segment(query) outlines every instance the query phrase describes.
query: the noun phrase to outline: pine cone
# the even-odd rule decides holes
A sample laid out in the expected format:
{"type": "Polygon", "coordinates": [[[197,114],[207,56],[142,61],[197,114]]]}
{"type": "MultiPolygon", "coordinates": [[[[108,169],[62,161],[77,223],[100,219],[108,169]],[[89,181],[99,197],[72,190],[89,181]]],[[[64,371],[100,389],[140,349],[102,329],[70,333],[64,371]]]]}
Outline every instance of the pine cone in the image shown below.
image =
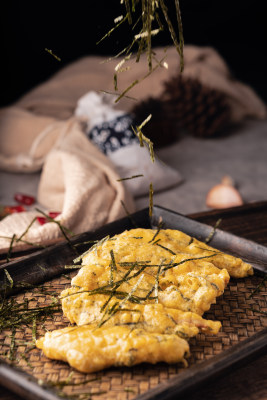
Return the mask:
{"type": "Polygon", "coordinates": [[[200,137],[209,137],[214,136],[222,132],[228,125],[230,118],[230,108],[226,100],[226,96],[222,93],[201,84],[198,80],[185,77],[178,75],[166,82],[162,96],[162,100],[165,104],[166,119],[171,120],[177,127],[185,129],[194,135],[200,137]]]}
{"type": "Polygon", "coordinates": [[[138,103],[132,110],[134,117],[134,125],[137,126],[141,124],[151,113],[152,115],[151,120],[142,128],[142,132],[153,142],[155,148],[162,147],[174,143],[177,139],[177,129],[176,124],[173,123],[173,119],[166,116],[166,107],[167,103],[155,98],[150,97],[145,100],[138,103]]]}

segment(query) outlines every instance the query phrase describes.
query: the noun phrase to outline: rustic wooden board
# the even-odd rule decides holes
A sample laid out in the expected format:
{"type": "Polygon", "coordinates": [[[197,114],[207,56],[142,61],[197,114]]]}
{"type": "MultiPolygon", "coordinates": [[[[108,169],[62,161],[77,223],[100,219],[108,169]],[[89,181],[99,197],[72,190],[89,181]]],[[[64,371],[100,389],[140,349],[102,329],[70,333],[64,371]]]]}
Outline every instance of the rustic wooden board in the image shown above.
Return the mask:
{"type": "MultiPolygon", "coordinates": [[[[239,361],[252,356],[265,349],[267,345],[266,334],[266,302],[267,290],[265,282],[258,292],[251,296],[251,294],[262,281],[262,277],[256,275],[252,277],[240,280],[231,280],[230,284],[223,295],[206,315],[207,318],[221,320],[223,327],[222,332],[216,337],[200,334],[190,341],[191,355],[189,362],[190,367],[186,370],[182,370],[182,365],[171,366],[163,364],[152,366],[147,364],[131,368],[114,368],[95,374],[82,374],[74,371],[71,381],[76,383],[93,378],[98,379],[83,386],[78,386],[71,385],[65,388],[65,392],[68,396],[81,391],[92,392],[106,392],[98,396],[99,399],[163,399],[171,398],[179,392],[186,390],[188,386],[196,385],[213,376],[222,373],[239,361]]],[[[5,266],[9,271],[11,275],[17,270],[17,283],[21,279],[25,279],[25,273],[30,272],[26,278],[36,283],[54,276],[63,271],[63,267],[73,255],[69,244],[63,243],[5,266]],[[51,270],[44,275],[44,271],[35,265],[41,263],[42,268],[52,266],[51,270]]],[[[32,340],[32,330],[30,326],[15,333],[16,340],[21,343],[16,349],[15,357],[17,361],[16,365],[35,379],[41,379],[46,382],[66,379],[72,369],[63,363],[49,360],[41,354],[40,350],[34,349],[27,353],[27,347],[22,342],[32,340]]],[[[23,374],[17,373],[14,368],[10,369],[1,363],[0,368],[0,383],[14,390],[24,397],[39,399],[56,399],[50,388],[46,389],[26,380],[23,374]]],[[[190,229],[193,223],[193,234],[205,240],[212,228],[192,222],[189,219],[155,206],[152,223],[156,224],[161,215],[167,226],[180,229],[182,224],[184,230],[190,229]],[[178,218],[180,226],[169,226],[177,223],[178,218]]],[[[62,276],[53,279],[45,284],[46,288],[44,294],[38,289],[16,295],[16,301],[22,301],[26,298],[33,299],[31,306],[44,305],[51,301],[50,290],[58,293],[70,284],[68,278],[62,276]]],[[[260,249],[261,258],[257,256],[257,267],[266,265],[267,249],[239,238],[227,236],[229,243],[234,245],[233,249],[235,253],[243,248],[247,256],[251,256],[251,252],[245,249],[255,248],[260,249]]],[[[132,227],[131,221],[126,218],[92,233],[83,235],[75,240],[87,240],[92,237],[99,238],[105,236],[108,232],[112,235],[116,233],[132,227]]],[[[54,319],[48,318],[43,326],[38,326],[38,334],[42,334],[45,328],[50,330],[66,326],[67,322],[59,312],[54,319]]],[[[8,353],[10,348],[10,332],[5,332],[0,338],[0,354],[8,353]]],[[[138,225],[148,227],[149,221],[146,209],[133,216],[138,225]]],[[[213,239],[219,241],[224,233],[218,231],[213,239]]]]}

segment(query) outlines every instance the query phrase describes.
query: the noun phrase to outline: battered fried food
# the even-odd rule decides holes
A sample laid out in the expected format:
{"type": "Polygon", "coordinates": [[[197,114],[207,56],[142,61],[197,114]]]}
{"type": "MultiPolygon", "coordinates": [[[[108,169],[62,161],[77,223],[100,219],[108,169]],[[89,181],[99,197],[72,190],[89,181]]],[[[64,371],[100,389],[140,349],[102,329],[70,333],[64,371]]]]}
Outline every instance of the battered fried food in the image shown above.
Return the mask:
{"type": "MultiPolygon", "coordinates": [[[[127,305],[111,316],[103,314],[102,309],[108,298],[104,295],[96,295],[90,296],[90,293],[86,292],[81,293],[78,288],[69,288],[62,292],[61,296],[63,312],[70,322],[79,326],[86,325],[90,325],[92,329],[103,323],[104,327],[111,326],[120,326],[125,325],[145,330],[149,332],[166,333],[170,334],[174,333],[183,338],[188,338],[196,335],[199,331],[213,334],[217,334],[221,327],[220,321],[205,320],[197,314],[190,312],[184,312],[180,310],[165,307],[161,304],[135,304],[127,303],[127,305]]],[[[115,298],[108,303],[111,310],[118,300],[115,298]]]]}
{"type": "Polygon", "coordinates": [[[81,327],[70,327],[46,333],[44,337],[37,341],[36,346],[41,349],[47,357],[68,362],[71,366],[82,372],[88,373],[98,371],[111,366],[132,366],[142,362],[148,362],[154,364],[158,362],[176,363],[184,360],[184,357],[189,350],[189,346],[187,342],[174,334],[166,334],[150,333],[146,331],[138,329],[133,329],[123,326],[118,326],[105,328],[101,328],[93,330],[87,326],[81,327]]]}
{"type": "Polygon", "coordinates": [[[190,348],[185,340],[196,335],[199,331],[217,334],[221,326],[220,322],[206,320],[201,317],[223,292],[229,280],[229,276],[242,277],[253,273],[251,266],[240,259],[223,253],[179,231],[169,230],[134,229],[109,238],[104,238],[93,246],[74,262],[82,261],[81,269],[71,282],[72,286],[61,293],[63,312],[70,322],[79,325],[48,333],[37,342],[37,347],[41,348],[48,357],[65,361],[82,372],[92,372],[114,365],[134,365],[141,362],[152,362],[164,361],[169,363],[182,361],[190,348]]]}

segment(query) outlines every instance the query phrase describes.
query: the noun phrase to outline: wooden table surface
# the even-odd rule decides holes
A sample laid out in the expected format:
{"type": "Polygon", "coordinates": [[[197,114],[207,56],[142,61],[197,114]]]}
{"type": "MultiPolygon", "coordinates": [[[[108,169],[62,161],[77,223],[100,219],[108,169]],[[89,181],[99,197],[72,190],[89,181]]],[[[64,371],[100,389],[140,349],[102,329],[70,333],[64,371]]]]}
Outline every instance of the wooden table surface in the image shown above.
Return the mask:
{"type": "MultiPolygon", "coordinates": [[[[262,355],[235,370],[230,371],[228,374],[216,379],[202,387],[193,393],[191,392],[178,398],[182,400],[241,400],[260,400],[267,399],[267,353],[262,355]]],[[[190,217],[204,223],[214,226],[219,218],[223,219],[219,228],[267,246],[267,201],[263,202],[253,203],[247,205],[226,210],[206,212],[190,215],[190,217]]],[[[5,388],[0,386],[0,400],[19,400],[22,399],[5,388]]]]}

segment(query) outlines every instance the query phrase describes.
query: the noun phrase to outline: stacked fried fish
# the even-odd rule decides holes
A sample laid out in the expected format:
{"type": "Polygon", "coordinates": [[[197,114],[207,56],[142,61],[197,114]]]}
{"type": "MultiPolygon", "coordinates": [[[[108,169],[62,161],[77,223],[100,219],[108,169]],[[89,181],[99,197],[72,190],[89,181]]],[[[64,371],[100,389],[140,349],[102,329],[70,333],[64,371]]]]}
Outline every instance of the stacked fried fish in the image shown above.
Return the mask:
{"type": "Polygon", "coordinates": [[[37,347],[41,349],[47,357],[68,362],[71,366],[83,372],[93,372],[112,366],[130,366],[143,362],[156,363],[161,361],[169,363],[185,362],[185,358],[189,353],[189,338],[201,332],[217,334],[222,324],[218,321],[207,320],[201,317],[223,292],[231,276],[238,278],[253,274],[252,266],[239,259],[221,252],[177,230],[162,230],[140,229],[126,231],[111,238],[107,237],[96,243],[74,262],[81,262],[81,267],[77,275],[72,279],[71,286],[60,294],[64,314],[74,326],[46,333],[44,337],[37,341],[37,347]]]}

